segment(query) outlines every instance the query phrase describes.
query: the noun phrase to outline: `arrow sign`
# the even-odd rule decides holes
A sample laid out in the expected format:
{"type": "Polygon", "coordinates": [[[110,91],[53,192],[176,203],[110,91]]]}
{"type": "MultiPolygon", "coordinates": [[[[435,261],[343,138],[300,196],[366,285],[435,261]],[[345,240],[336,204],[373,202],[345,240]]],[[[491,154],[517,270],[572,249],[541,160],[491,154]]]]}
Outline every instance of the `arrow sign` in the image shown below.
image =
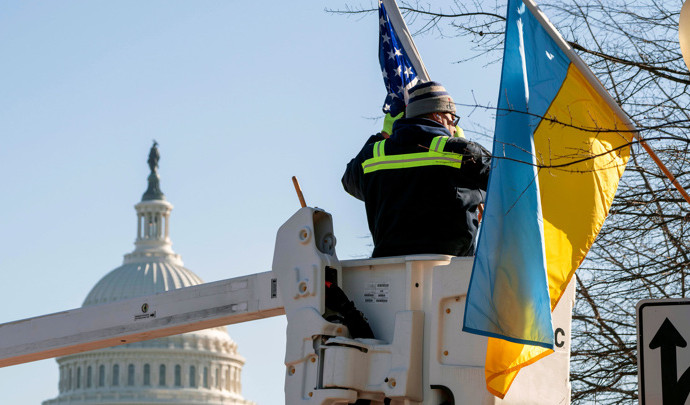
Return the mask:
{"type": "MultiPolygon", "coordinates": [[[[677,378],[677,358],[676,347],[686,347],[687,343],[677,330],[670,320],[666,318],[650,343],[649,348],[654,350],[660,347],[661,355],[661,368],[662,390],[663,405],[683,405],[690,392],[690,387],[687,383],[683,384],[677,378]]],[[[690,368],[684,372],[681,380],[690,378],[690,368]]]]}
{"type": "Polygon", "coordinates": [[[686,350],[690,336],[690,299],[667,299],[665,300],[644,300],[637,304],[638,320],[638,357],[640,384],[640,403],[644,405],[684,405],[690,395],[690,350],[686,350]],[[678,379],[679,369],[682,374],[678,379]]]}

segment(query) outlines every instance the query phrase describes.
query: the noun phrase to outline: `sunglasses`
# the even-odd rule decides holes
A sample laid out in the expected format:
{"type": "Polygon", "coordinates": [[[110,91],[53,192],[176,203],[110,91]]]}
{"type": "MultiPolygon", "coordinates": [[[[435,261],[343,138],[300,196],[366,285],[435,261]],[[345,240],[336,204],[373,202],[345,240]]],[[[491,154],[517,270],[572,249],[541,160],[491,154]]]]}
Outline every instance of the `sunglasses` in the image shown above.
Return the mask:
{"type": "Polygon", "coordinates": [[[459,122],[460,119],[461,118],[453,113],[447,112],[447,114],[451,115],[452,119],[452,122],[453,126],[457,126],[459,122]]]}
{"type": "Polygon", "coordinates": [[[456,126],[458,125],[460,118],[461,117],[454,114],[452,114],[453,118],[454,118],[453,121],[453,125],[456,126]]]}

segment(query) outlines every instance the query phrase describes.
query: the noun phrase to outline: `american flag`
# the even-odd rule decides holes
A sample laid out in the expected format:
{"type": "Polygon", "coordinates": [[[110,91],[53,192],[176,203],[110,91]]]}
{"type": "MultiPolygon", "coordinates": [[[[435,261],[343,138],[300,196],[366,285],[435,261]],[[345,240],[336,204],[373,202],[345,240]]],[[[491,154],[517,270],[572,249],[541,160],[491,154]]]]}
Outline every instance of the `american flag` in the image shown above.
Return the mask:
{"type": "Polygon", "coordinates": [[[406,104],[407,90],[420,80],[428,82],[429,78],[420,57],[394,0],[379,0],[379,60],[387,93],[382,112],[397,116],[404,108],[406,104]]]}

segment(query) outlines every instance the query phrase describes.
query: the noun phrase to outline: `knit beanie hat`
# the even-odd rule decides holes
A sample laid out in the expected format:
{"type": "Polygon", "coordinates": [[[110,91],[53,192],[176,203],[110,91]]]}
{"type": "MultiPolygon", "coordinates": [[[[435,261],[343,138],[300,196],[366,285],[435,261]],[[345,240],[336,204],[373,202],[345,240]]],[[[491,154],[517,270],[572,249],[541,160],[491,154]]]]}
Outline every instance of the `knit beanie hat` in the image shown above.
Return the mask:
{"type": "Polygon", "coordinates": [[[444,112],[455,113],[456,109],[452,98],[443,86],[439,82],[430,81],[422,83],[416,85],[409,90],[409,99],[406,111],[406,117],[413,118],[424,114],[436,112],[444,112]]]}

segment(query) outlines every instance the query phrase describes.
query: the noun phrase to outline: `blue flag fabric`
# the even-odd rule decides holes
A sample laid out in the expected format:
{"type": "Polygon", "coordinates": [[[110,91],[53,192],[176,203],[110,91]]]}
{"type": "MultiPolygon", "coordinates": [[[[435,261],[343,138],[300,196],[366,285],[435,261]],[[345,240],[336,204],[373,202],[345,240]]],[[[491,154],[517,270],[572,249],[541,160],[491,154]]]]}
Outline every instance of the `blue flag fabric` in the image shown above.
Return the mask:
{"type": "MultiPolygon", "coordinates": [[[[405,108],[406,102],[406,90],[415,85],[418,80],[418,73],[414,67],[412,62],[410,56],[414,57],[415,50],[406,50],[402,41],[390,19],[382,0],[379,3],[379,60],[384,82],[388,93],[382,109],[384,113],[389,113],[394,116],[398,115],[405,108]]],[[[397,29],[405,29],[405,27],[400,27],[397,29]]]]}
{"type": "Polygon", "coordinates": [[[548,287],[537,164],[532,135],[559,89],[565,75],[569,61],[520,0],[510,0],[508,8],[508,18],[501,84],[499,98],[491,171],[481,233],[477,248],[464,320],[465,331],[503,339],[514,342],[553,348],[550,299],[548,287]]]}

